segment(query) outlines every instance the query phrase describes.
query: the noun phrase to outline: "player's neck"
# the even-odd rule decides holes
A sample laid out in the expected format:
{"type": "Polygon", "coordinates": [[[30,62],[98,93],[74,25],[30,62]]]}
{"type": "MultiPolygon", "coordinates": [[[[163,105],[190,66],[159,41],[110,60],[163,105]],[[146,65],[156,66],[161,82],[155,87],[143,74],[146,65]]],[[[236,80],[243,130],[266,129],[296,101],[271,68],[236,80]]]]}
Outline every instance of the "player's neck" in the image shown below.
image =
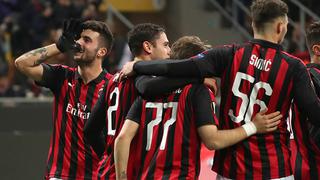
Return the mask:
{"type": "Polygon", "coordinates": [[[92,64],[88,66],[78,66],[78,72],[80,75],[84,83],[86,84],[98,77],[103,70],[101,66],[101,65],[96,64],[92,64]]]}
{"type": "Polygon", "coordinates": [[[136,61],[148,61],[152,59],[148,56],[142,55],[138,56],[137,56],[133,59],[136,61]]]}
{"type": "Polygon", "coordinates": [[[279,44],[279,41],[276,35],[272,34],[264,33],[265,34],[255,33],[254,35],[254,39],[259,39],[271,42],[277,44],[279,44]]]}
{"type": "Polygon", "coordinates": [[[314,63],[320,65],[320,57],[315,55],[312,55],[311,59],[311,63],[314,63]]]}

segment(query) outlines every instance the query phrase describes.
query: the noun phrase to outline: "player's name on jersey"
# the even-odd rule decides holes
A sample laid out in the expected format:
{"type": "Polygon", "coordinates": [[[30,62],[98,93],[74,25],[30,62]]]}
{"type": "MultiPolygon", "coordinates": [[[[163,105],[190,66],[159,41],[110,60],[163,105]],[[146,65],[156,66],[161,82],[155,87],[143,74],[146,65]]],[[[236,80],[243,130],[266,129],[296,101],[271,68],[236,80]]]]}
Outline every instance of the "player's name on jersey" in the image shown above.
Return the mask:
{"type": "Polygon", "coordinates": [[[263,71],[269,71],[272,63],[271,60],[267,60],[260,58],[254,54],[252,54],[250,59],[249,64],[254,66],[256,68],[263,71]]]}

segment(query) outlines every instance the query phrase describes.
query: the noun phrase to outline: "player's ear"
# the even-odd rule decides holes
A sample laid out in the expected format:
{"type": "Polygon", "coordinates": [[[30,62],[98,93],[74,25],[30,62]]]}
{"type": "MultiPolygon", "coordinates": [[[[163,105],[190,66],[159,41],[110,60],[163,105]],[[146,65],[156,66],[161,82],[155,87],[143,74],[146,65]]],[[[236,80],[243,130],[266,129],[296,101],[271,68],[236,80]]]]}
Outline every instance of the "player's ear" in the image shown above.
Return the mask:
{"type": "Polygon", "coordinates": [[[143,50],[149,54],[151,54],[152,50],[151,52],[152,49],[151,46],[152,48],[152,44],[148,41],[144,41],[143,44],[143,50]]]}
{"type": "Polygon", "coordinates": [[[103,48],[105,47],[101,48],[98,50],[97,55],[98,57],[102,57],[106,55],[107,55],[108,51],[107,48],[103,48]]]}
{"type": "Polygon", "coordinates": [[[312,46],[312,50],[313,52],[316,56],[320,56],[320,45],[316,44],[312,46]]]}
{"type": "Polygon", "coordinates": [[[284,26],[283,28],[283,24],[279,21],[278,21],[276,26],[276,30],[277,34],[281,34],[281,31],[282,33],[284,26]]]}
{"type": "Polygon", "coordinates": [[[277,22],[277,33],[281,35],[285,35],[287,31],[287,26],[288,22],[286,21],[288,21],[286,17],[280,17],[282,18],[278,18],[276,22],[277,22]]]}

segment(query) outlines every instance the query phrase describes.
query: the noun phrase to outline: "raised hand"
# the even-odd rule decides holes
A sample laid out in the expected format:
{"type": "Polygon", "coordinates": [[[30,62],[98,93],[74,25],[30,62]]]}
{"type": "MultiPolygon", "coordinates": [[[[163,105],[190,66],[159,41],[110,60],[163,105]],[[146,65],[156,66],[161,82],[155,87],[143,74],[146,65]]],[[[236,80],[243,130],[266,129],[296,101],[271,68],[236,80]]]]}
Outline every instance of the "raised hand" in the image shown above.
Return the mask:
{"type": "Polygon", "coordinates": [[[81,49],[80,45],[76,43],[76,39],[77,41],[80,37],[81,33],[83,29],[83,21],[78,19],[72,19],[64,21],[63,26],[63,30],[62,34],[59,39],[56,45],[60,52],[64,52],[72,50],[75,51],[81,51],[81,49]]]}

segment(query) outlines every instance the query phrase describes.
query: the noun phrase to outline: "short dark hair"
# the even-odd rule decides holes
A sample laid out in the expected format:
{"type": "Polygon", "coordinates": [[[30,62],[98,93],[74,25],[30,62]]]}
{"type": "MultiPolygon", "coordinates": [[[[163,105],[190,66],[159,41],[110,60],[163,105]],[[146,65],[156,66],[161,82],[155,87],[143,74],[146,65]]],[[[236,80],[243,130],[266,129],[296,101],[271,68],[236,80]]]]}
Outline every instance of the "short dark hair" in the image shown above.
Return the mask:
{"type": "Polygon", "coordinates": [[[113,36],[108,26],[105,22],[93,20],[88,20],[83,23],[83,29],[89,29],[93,31],[98,32],[102,38],[103,42],[102,40],[103,47],[104,45],[108,50],[108,52],[110,52],[112,48],[113,42],[113,36]]]}
{"type": "Polygon", "coordinates": [[[158,25],[150,23],[143,23],[137,25],[132,29],[128,32],[128,43],[131,53],[135,56],[139,55],[142,52],[143,44],[144,41],[147,41],[151,43],[154,43],[155,40],[159,38],[161,33],[165,33],[165,29],[162,27],[158,25]]]}
{"type": "Polygon", "coordinates": [[[286,3],[280,0],[254,0],[250,8],[251,10],[251,17],[254,24],[257,30],[260,31],[264,29],[265,27],[265,23],[271,22],[277,18],[279,17],[283,17],[288,14],[288,7],[286,3]]]}
{"type": "Polygon", "coordinates": [[[183,36],[173,43],[171,49],[171,58],[174,59],[184,59],[189,58],[198,54],[211,48],[211,46],[210,45],[206,45],[198,36],[183,36]]]}
{"type": "Polygon", "coordinates": [[[309,53],[313,55],[312,46],[316,44],[320,44],[320,21],[316,21],[318,22],[314,22],[309,25],[306,30],[306,38],[307,46],[309,50],[309,53]]]}

